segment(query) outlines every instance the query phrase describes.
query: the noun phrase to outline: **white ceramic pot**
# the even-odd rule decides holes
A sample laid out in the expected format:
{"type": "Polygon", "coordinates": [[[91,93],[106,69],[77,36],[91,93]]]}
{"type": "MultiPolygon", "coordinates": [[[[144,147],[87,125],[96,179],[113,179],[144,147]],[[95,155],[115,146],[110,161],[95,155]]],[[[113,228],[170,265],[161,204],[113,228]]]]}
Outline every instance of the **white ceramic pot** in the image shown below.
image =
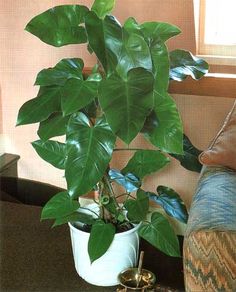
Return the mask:
{"type": "Polygon", "coordinates": [[[80,230],[69,223],[72,246],[73,253],[76,271],[85,281],[94,285],[101,286],[111,286],[119,284],[118,277],[119,273],[124,270],[130,267],[135,267],[137,264],[138,253],[139,247],[139,239],[137,231],[139,224],[132,229],[121,233],[116,234],[111,245],[106,253],[101,257],[95,261],[91,264],[87,250],[88,248],[89,233],[80,230]]]}

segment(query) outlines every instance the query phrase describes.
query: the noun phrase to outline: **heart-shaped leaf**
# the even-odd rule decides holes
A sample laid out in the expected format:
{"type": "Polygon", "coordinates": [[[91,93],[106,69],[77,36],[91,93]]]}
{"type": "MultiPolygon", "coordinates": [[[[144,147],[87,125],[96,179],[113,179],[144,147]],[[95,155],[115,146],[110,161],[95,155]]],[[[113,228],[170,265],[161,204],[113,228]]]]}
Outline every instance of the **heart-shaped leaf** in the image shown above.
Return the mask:
{"type": "Polygon", "coordinates": [[[48,141],[37,140],[37,141],[32,142],[32,145],[40,157],[51,164],[55,167],[61,169],[65,169],[66,153],[66,145],[62,143],[55,141],[50,140],[48,141]]]}
{"type": "Polygon", "coordinates": [[[112,16],[108,15],[103,19],[101,19],[92,11],[87,14],[85,21],[86,29],[88,36],[89,44],[90,48],[94,51],[97,57],[101,63],[106,73],[108,73],[115,69],[117,62],[117,58],[114,53],[121,47],[122,35],[122,30],[121,26],[117,20],[112,16]]]}
{"type": "Polygon", "coordinates": [[[141,133],[142,133],[146,134],[144,133],[150,134],[156,129],[159,123],[158,120],[157,116],[154,110],[153,109],[147,117],[146,117],[144,125],[142,129],[141,128],[141,133]]]}
{"type": "Polygon", "coordinates": [[[157,212],[154,212],[151,217],[151,222],[147,223],[142,223],[142,224],[139,229],[139,235],[155,247],[160,250],[164,253],[170,256],[176,257],[180,257],[180,252],[178,239],[173,230],[168,220],[161,214],[157,212]]]}
{"type": "Polygon", "coordinates": [[[69,215],[75,212],[80,206],[79,202],[74,200],[69,196],[67,192],[60,192],[51,198],[42,209],[41,218],[41,220],[46,219],[52,219],[64,217],[69,215]]]}
{"type": "Polygon", "coordinates": [[[183,155],[171,154],[171,153],[169,154],[178,160],[179,160],[181,165],[187,169],[191,171],[194,171],[200,173],[202,168],[202,166],[198,159],[198,157],[202,151],[193,146],[191,142],[187,136],[185,135],[184,134],[183,141],[183,148],[184,152],[183,155]]]}
{"type": "Polygon", "coordinates": [[[27,102],[23,104],[19,111],[17,119],[17,126],[22,125],[40,122],[47,119],[52,113],[57,112],[61,110],[60,101],[60,89],[62,88],[55,86],[51,86],[49,87],[44,87],[40,88],[39,92],[37,97],[27,101],[27,102]]]}
{"type": "Polygon", "coordinates": [[[100,83],[93,81],[85,80],[73,79],[69,79],[63,87],[61,91],[62,96],[61,103],[63,114],[66,115],[76,112],[84,107],[90,103],[97,96],[98,84],[100,83]]]}
{"type": "Polygon", "coordinates": [[[163,186],[159,186],[158,185],[157,190],[158,195],[156,195],[152,193],[147,193],[149,194],[149,198],[161,206],[162,206],[166,213],[170,216],[184,223],[187,223],[188,217],[188,213],[183,201],[180,197],[173,189],[163,186]]]}
{"type": "Polygon", "coordinates": [[[158,119],[158,124],[156,128],[152,129],[151,133],[146,133],[145,135],[152,144],[159,148],[163,151],[170,153],[174,153],[181,154],[183,153],[183,129],[182,122],[175,103],[171,97],[168,93],[159,94],[159,93],[155,91],[155,103],[154,110],[158,119]]]}
{"type": "Polygon", "coordinates": [[[46,120],[41,122],[37,133],[42,140],[45,141],[53,137],[64,135],[66,132],[66,128],[69,118],[68,116],[64,117],[63,117],[61,113],[56,113],[52,115],[46,120]]]}
{"type": "Polygon", "coordinates": [[[99,18],[103,18],[102,19],[113,10],[115,4],[115,0],[95,0],[92,6],[91,10],[95,12],[99,18]]]}
{"type": "Polygon", "coordinates": [[[123,79],[127,79],[127,73],[132,69],[141,67],[150,71],[152,70],[152,60],[149,48],[147,43],[142,35],[137,33],[130,33],[125,29],[123,29],[122,34],[122,40],[121,47],[116,47],[113,51],[117,58],[118,62],[116,69],[118,73],[123,79]]]}
{"type": "Polygon", "coordinates": [[[149,209],[149,199],[147,195],[143,190],[139,189],[137,192],[137,197],[134,201],[134,199],[129,199],[125,202],[124,206],[127,211],[128,211],[127,215],[128,219],[134,222],[139,222],[146,219],[147,214],[149,209]]]}
{"type": "Polygon", "coordinates": [[[102,81],[99,90],[99,100],[102,108],[105,113],[106,118],[114,133],[116,133],[122,140],[128,144],[133,140],[142,128],[147,115],[148,115],[153,106],[153,83],[154,81],[152,73],[142,68],[138,68],[129,70],[127,80],[123,80],[118,74],[113,74],[105,80],[102,81]]]}
{"type": "Polygon", "coordinates": [[[97,120],[95,125],[91,126],[88,118],[82,113],[77,113],[72,116],[68,124],[66,141],[68,154],[68,158],[66,164],[65,174],[70,196],[78,196],[86,193],[91,190],[94,186],[103,176],[110,161],[115,143],[115,137],[105,119],[103,118],[97,120]]]}
{"type": "Polygon", "coordinates": [[[83,76],[82,72],[84,65],[83,60],[74,58],[75,59],[63,59],[53,68],[44,69],[38,73],[35,83],[35,85],[47,86],[54,85],[63,86],[66,82],[67,80],[71,78],[75,78],[81,80],[83,80],[83,76]]]}
{"type": "Polygon", "coordinates": [[[139,179],[131,173],[128,173],[124,175],[119,171],[114,169],[110,169],[109,172],[110,179],[115,181],[119,184],[123,186],[126,190],[128,192],[132,192],[137,190],[141,185],[141,183],[139,179]]]}
{"type": "Polygon", "coordinates": [[[165,166],[171,160],[164,155],[159,151],[151,150],[139,150],[135,152],[134,156],[130,159],[128,163],[122,171],[122,173],[126,174],[127,173],[133,173],[133,174],[141,179],[146,175],[159,170],[165,166]]]}
{"type": "Polygon", "coordinates": [[[169,53],[171,65],[170,74],[170,79],[178,81],[180,81],[184,80],[187,76],[191,76],[192,78],[197,80],[203,77],[208,71],[209,66],[208,66],[207,62],[202,59],[192,55],[191,53],[185,50],[180,50],[178,49],[173,51],[169,53]]]}
{"type": "Polygon", "coordinates": [[[162,22],[146,22],[140,25],[140,26],[145,37],[149,39],[149,40],[153,39],[155,42],[159,40],[160,42],[160,40],[164,42],[168,40],[168,39],[181,33],[181,31],[178,27],[168,23],[162,22]]]}
{"type": "Polygon", "coordinates": [[[102,220],[98,220],[95,224],[92,225],[92,227],[89,239],[88,246],[88,251],[91,263],[98,259],[99,258],[106,253],[112,242],[115,235],[115,227],[114,225],[110,223],[106,224],[102,220]]]}
{"type": "Polygon", "coordinates": [[[34,17],[27,25],[25,29],[29,32],[36,36],[44,42],[53,46],[58,47],[69,44],[75,44],[86,43],[87,39],[86,32],[84,27],[79,24],[84,24],[84,19],[89,10],[87,7],[78,5],[61,5],[50,9],[34,17]]]}
{"type": "Polygon", "coordinates": [[[95,219],[90,215],[89,214],[81,213],[77,211],[78,212],[75,212],[66,216],[57,218],[56,219],[52,227],[53,227],[64,224],[68,222],[72,223],[75,222],[80,222],[84,224],[91,225],[95,223],[95,219]]]}
{"type": "Polygon", "coordinates": [[[179,28],[170,24],[161,22],[146,22],[139,26],[145,38],[149,45],[150,50],[154,67],[155,79],[155,90],[159,92],[166,92],[168,88],[169,80],[169,71],[170,67],[169,56],[168,50],[165,44],[166,40],[180,33],[179,28]]]}

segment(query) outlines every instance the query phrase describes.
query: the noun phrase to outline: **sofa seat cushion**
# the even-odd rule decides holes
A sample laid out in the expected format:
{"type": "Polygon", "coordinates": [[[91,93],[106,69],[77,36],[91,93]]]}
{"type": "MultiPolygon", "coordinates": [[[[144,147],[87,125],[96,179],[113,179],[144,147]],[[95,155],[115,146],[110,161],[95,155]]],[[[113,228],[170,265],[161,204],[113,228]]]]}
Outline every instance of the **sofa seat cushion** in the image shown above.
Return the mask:
{"type": "Polygon", "coordinates": [[[217,230],[222,231],[227,230],[236,231],[236,173],[229,169],[222,167],[205,167],[202,172],[195,195],[192,202],[186,232],[187,237],[191,232],[204,229],[211,230],[217,230]]]}
{"type": "Polygon", "coordinates": [[[232,292],[236,291],[236,254],[235,250],[236,244],[236,176],[234,171],[223,167],[205,167],[202,172],[199,180],[198,185],[191,207],[184,241],[183,252],[183,258],[185,285],[186,292],[208,292],[213,291],[232,292]]]}

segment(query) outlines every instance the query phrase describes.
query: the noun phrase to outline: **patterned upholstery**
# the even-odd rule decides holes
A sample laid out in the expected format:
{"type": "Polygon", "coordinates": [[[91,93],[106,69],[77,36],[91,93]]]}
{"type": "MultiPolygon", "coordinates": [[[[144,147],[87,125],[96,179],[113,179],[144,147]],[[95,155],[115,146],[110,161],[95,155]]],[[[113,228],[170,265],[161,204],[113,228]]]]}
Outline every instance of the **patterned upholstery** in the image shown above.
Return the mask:
{"type": "Polygon", "coordinates": [[[197,190],[192,203],[184,243],[184,264],[185,286],[187,292],[206,292],[215,291],[236,292],[236,173],[226,168],[216,167],[208,167],[203,170],[200,178],[197,190]]]}

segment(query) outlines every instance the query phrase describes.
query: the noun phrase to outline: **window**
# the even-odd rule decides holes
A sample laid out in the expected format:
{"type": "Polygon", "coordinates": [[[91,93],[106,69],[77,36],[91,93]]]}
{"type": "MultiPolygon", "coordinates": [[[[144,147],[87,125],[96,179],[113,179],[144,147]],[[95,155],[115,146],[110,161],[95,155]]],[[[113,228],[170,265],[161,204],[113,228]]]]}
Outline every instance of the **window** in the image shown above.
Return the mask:
{"type": "Polygon", "coordinates": [[[198,41],[197,51],[198,55],[203,55],[208,57],[207,61],[211,64],[235,66],[236,64],[236,0],[200,0],[199,4],[200,4],[199,22],[198,41]]]}

